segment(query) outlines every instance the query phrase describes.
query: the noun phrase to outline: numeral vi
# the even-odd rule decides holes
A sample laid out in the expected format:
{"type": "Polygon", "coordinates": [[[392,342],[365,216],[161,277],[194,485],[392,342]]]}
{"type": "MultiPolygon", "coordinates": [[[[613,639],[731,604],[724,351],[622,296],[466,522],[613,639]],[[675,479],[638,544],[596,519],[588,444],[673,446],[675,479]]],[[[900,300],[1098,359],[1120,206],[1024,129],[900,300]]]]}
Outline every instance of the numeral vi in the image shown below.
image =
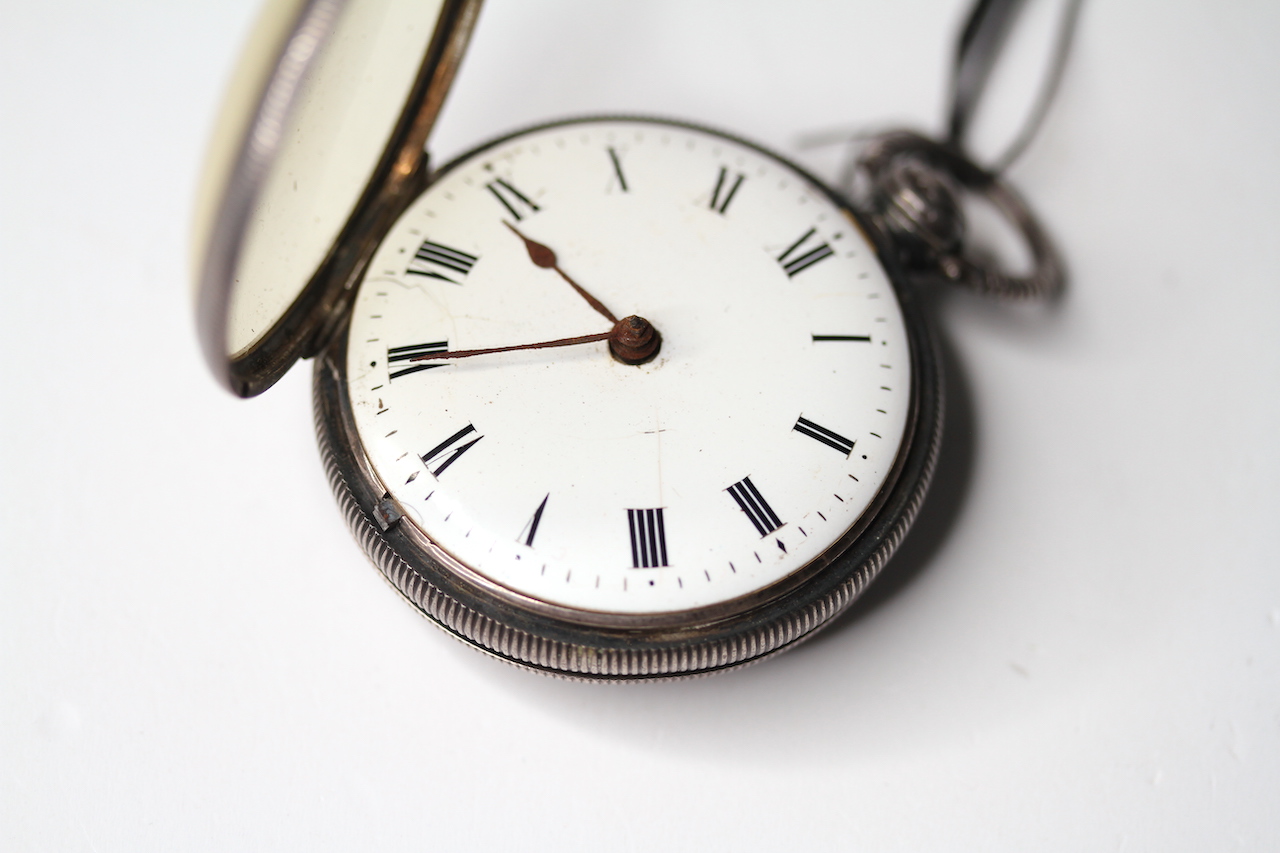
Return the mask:
{"type": "Polygon", "coordinates": [[[652,568],[668,566],[667,547],[665,537],[664,508],[627,510],[631,546],[632,563],[635,568],[652,568]]]}

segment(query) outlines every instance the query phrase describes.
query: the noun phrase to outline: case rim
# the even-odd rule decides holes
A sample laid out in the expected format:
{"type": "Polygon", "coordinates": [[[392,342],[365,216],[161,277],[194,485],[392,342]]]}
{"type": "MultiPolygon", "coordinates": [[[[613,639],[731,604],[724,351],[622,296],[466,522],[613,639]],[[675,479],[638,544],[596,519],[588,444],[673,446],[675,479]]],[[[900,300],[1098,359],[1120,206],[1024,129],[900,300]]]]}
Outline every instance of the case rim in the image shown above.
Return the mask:
{"type": "Polygon", "coordinates": [[[848,203],[795,164],[746,140],[690,123],[634,116],[589,116],[530,127],[484,143],[443,167],[436,177],[492,147],[538,129],[599,120],[632,120],[694,128],[744,144],[788,166],[818,187],[867,234],[897,294],[908,333],[912,370],[912,387],[907,429],[891,474],[868,510],[821,558],[764,590],[713,607],[653,617],[589,612],[547,604],[488,582],[437,547],[396,509],[359,446],[346,380],[347,328],[345,322],[317,360],[312,380],[315,427],[325,473],[348,527],[370,561],[401,596],[436,625],[476,649],[523,668],[579,680],[652,680],[704,675],[757,662],[805,640],[845,611],[879,574],[912,525],[927,493],[941,445],[944,405],[939,350],[926,315],[878,229],[869,226],[848,203]]]}

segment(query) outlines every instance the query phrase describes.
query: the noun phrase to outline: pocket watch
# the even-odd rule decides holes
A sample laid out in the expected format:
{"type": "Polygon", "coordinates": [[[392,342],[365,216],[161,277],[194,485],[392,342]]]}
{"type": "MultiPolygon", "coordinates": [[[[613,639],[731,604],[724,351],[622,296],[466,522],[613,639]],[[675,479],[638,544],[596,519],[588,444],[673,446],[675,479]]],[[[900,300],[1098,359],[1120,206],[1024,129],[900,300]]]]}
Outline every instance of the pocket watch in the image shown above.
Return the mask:
{"type": "Polygon", "coordinates": [[[371,561],[400,594],[438,626],[484,652],[528,669],[587,680],[651,679],[703,674],[756,662],[804,640],[848,607],[885,566],[923,502],[938,451],[943,414],[938,355],[919,303],[917,279],[933,276],[1011,292],[1052,290],[1059,276],[1056,256],[1017,197],[952,147],[909,133],[883,135],[866,146],[860,171],[869,187],[857,208],[784,159],[741,139],[690,124],[642,117],[594,117],[555,122],[493,140],[432,172],[424,146],[479,11],[476,0],[277,0],[261,18],[229,94],[207,169],[197,228],[197,314],[202,348],[217,378],[241,397],[260,394],[301,357],[314,357],[315,420],[323,464],[345,519],[371,561]],[[960,187],[985,194],[1024,231],[1037,268],[1021,280],[995,273],[963,256],[955,196],[960,187]]]}

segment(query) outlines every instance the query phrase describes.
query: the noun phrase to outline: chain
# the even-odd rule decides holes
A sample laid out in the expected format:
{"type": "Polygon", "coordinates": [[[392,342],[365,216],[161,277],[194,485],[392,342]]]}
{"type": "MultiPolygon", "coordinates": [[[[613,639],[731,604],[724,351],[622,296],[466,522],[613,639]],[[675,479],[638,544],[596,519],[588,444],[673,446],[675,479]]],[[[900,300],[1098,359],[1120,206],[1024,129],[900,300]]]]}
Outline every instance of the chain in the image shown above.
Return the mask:
{"type": "Polygon", "coordinates": [[[1012,20],[1024,0],[977,0],[958,41],[952,81],[948,139],[943,143],[909,131],[895,131],[872,137],[863,144],[854,171],[862,186],[861,203],[907,272],[918,281],[957,283],[982,293],[1009,298],[1046,298],[1060,291],[1066,279],[1060,256],[1024,200],[999,176],[1024,150],[1042,122],[1060,82],[1083,0],[1067,0],[1048,76],[1020,132],[991,169],[978,166],[963,149],[965,135],[1012,20]],[[966,193],[984,198],[1017,229],[1032,254],[1032,271],[1023,277],[1007,274],[988,261],[979,261],[965,253],[965,221],[961,200],[966,193]]]}

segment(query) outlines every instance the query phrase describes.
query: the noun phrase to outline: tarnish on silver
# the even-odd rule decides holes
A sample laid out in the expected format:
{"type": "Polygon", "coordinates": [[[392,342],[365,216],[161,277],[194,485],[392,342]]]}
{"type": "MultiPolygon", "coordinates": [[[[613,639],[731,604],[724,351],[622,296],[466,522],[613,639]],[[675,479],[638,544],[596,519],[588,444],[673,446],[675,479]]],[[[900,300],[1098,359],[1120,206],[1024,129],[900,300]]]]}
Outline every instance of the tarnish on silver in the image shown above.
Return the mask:
{"type": "Polygon", "coordinates": [[[386,493],[359,447],[347,388],[345,328],[317,360],[313,381],[315,426],[326,475],[349,529],[369,559],[398,593],[435,624],[462,641],[490,655],[523,668],[570,679],[604,681],[669,679],[705,675],[758,662],[802,642],[844,612],[879,574],[905,536],[922,504],[938,457],[944,408],[936,343],[910,293],[899,292],[911,344],[913,393],[907,432],[890,478],[862,519],[818,561],[760,593],[700,611],[653,616],[594,613],[550,606],[479,579],[425,538],[408,517],[384,528],[386,493]]]}

